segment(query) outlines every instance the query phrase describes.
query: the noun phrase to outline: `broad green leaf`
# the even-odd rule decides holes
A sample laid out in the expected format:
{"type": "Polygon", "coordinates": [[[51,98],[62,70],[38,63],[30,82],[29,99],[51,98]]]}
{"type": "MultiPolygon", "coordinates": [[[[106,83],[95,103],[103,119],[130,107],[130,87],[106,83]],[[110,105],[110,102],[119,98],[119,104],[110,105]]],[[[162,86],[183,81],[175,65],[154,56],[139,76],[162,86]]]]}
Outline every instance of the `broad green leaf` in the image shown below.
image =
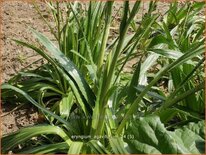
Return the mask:
{"type": "MultiPolygon", "coordinates": [[[[189,129],[190,130],[204,139],[205,139],[205,122],[204,121],[200,121],[197,123],[192,122],[182,128],[182,130],[186,130],[189,129]]],[[[179,129],[176,130],[179,131],[179,129]]]]}
{"type": "Polygon", "coordinates": [[[148,154],[159,153],[157,152],[164,154],[199,154],[204,152],[204,139],[200,136],[197,133],[204,130],[204,125],[201,123],[197,125],[193,124],[190,126],[194,126],[193,131],[191,130],[186,126],[184,128],[175,130],[176,131],[167,131],[166,129],[157,116],[149,116],[145,117],[141,117],[137,120],[134,120],[130,125],[125,134],[129,134],[134,136],[134,138],[133,139],[129,139],[125,138],[124,140],[128,143],[129,150],[133,151],[129,153],[144,153],[148,154]]]}
{"type": "MultiPolygon", "coordinates": [[[[186,126],[184,128],[175,130],[175,135],[173,137],[177,139],[179,145],[183,144],[185,148],[186,147],[191,154],[201,154],[205,153],[205,142],[203,136],[204,138],[204,134],[200,135],[202,136],[199,135],[200,133],[197,134],[195,130],[195,132],[186,126]]],[[[204,130],[204,121],[201,121],[201,126],[195,125],[196,124],[191,125],[191,129],[194,126],[194,128],[195,128],[202,131],[204,130]]]]}

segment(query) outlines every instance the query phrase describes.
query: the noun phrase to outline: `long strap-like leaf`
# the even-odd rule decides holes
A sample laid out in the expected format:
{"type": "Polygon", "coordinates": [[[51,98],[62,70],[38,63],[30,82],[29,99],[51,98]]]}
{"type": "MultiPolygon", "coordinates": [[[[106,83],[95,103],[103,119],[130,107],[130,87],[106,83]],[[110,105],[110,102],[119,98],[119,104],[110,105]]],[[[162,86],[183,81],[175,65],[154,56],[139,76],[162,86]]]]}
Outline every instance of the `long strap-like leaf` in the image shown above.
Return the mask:
{"type": "Polygon", "coordinates": [[[73,62],[62,53],[50,40],[40,33],[34,30],[31,30],[39,41],[41,42],[57,61],[65,70],[73,81],[74,81],[77,86],[88,103],[89,105],[93,107],[95,102],[95,96],[93,92],[80,72],[76,67],[73,62]]]}
{"type": "Polygon", "coordinates": [[[6,153],[19,144],[28,140],[33,137],[43,134],[54,134],[58,135],[62,138],[64,139],[67,144],[68,148],[72,143],[72,142],[66,134],[62,129],[56,126],[46,125],[42,125],[44,126],[39,126],[29,127],[18,130],[18,131],[11,134],[2,138],[2,152],[5,153],[6,153]]]}
{"type": "Polygon", "coordinates": [[[68,154],[80,154],[80,152],[83,146],[83,142],[72,142],[70,148],[68,152],[68,154]]]}
{"type": "Polygon", "coordinates": [[[124,117],[124,118],[121,123],[119,127],[118,126],[117,134],[120,134],[125,126],[129,117],[133,115],[135,111],[137,106],[138,106],[140,102],[143,98],[144,96],[150,89],[165,73],[170,71],[176,67],[180,65],[181,65],[187,61],[200,54],[204,52],[204,46],[200,46],[199,48],[193,51],[194,50],[191,50],[186,53],[179,58],[177,60],[170,64],[166,66],[160,70],[154,79],[145,87],[144,91],[142,91],[134,102],[130,107],[128,111],[124,117]]]}
{"type": "MultiPolygon", "coordinates": [[[[71,77],[67,74],[65,72],[61,67],[62,66],[58,66],[58,64],[46,53],[40,49],[28,43],[17,40],[13,40],[17,43],[26,47],[30,48],[39,54],[43,57],[50,63],[51,63],[54,69],[55,74],[58,76],[60,75],[57,74],[61,74],[61,76],[63,76],[68,82],[71,87],[76,98],[82,109],[85,113],[86,115],[88,110],[89,111],[91,111],[91,105],[90,107],[85,105],[84,100],[85,102],[85,98],[81,95],[84,95],[80,92],[78,91],[82,91],[75,85],[75,81],[71,79],[71,77]],[[87,110],[86,109],[87,106],[87,110]]],[[[62,88],[62,86],[61,82],[58,84],[60,84],[62,88]]],[[[59,80],[60,77],[58,77],[59,80]]]]}
{"type": "Polygon", "coordinates": [[[7,84],[3,84],[1,87],[1,89],[9,89],[13,90],[22,95],[35,106],[37,107],[44,112],[49,115],[55,118],[60,122],[61,122],[66,125],[66,126],[70,132],[71,134],[71,131],[76,134],[76,131],[68,122],[57,115],[53,113],[47,109],[43,107],[43,106],[39,104],[25,92],[18,88],[14,86],[7,84]]]}

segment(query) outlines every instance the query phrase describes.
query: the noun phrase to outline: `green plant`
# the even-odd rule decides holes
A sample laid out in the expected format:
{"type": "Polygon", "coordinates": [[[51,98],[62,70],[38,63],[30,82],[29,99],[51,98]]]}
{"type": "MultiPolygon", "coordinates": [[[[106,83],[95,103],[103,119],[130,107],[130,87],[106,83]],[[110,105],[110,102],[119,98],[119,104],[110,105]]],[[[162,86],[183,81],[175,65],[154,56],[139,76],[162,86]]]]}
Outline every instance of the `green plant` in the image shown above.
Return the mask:
{"type": "MultiPolygon", "coordinates": [[[[119,33],[111,44],[107,46],[110,32],[110,27],[114,17],[112,13],[113,1],[107,2],[90,2],[84,11],[84,6],[77,2],[63,4],[66,8],[66,12],[61,11],[60,3],[48,3],[56,24],[55,29],[43,18],[57,41],[58,47],[41,33],[31,29],[35,37],[42,46],[38,47],[32,44],[17,40],[13,40],[19,44],[32,49],[43,57],[48,62],[37,69],[21,72],[6,83],[2,85],[2,98],[6,101],[16,100],[24,103],[29,102],[38,108],[47,121],[47,125],[29,127],[3,137],[2,142],[2,150],[4,154],[13,149],[16,153],[66,153],[70,154],[89,153],[183,153],[202,153],[203,148],[197,146],[193,147],[194,141],[186,142],[185,138],[178,138],[177,134],[187,134],[191,131],[183,131],[183,129],[176,129],[175,132],[167,131],[158,118],[165,124],[167,128],[178,128],[183,126],[184,122],[201,121],[203,116],[181,108],[182,102],[188,103],[188,98],[192,96],[194,104],[202,105],[203,100],[196,101],[200,97],[193,94],[197,93],[202,94],[204,88],[203,79],[196,83],[193,81],[200,77],[194,74],[197,70],[201,71],[203,60],[200,55],[204,52],[203,36],[196,37],[188,48],[183,51],[181,42],[173,49],[173,43],[179,39],[172,40],[172,35],[176,36],[172,27],[169,31],[172,19],[167,22],[159,21],[159,14],[155,14],[156,2],[151,1],[147,13],[143,16],[139,25],[136,24],[136,15],[140,9],[141,1],[137,1],[132,5],[126,0],[123,5],[121,21],[119,27],[119,33]],[[192,65],[192,69],[187,72],[183,71],[179,73],[182,77],[173,88],[168,95],[157,87],[161,80],[176,82],[174,75],[176,71],[188,65],[192,65]],[[149,126],[153,131],[152,140],[164,138],[170,148],[166,150],[155,142],[155,145],[144,141],[139,132],[149,126]],[[132,59],[136,59],[136,66],[134,66],[134,72],[124,73],[123,69],[126,63],[132,59]],[[41,141],[32,148],[24,146],[23,150],[15,149],[16,145],[29,140],[35,143],[41,141]],[[154,75],[148,75],[153,65],[161,65],[156,71],[152,71],[154,75]],[[190,83],[195,83],[190,90],[184,91],[190,83]],[[133,140],[126,139],[125,135],[136,136],[133,140]],[[176,116],[180,120],[172,124],[176,116]],[[43,139],[30,140],[35,136],[43,139]],[[172,143],[169,141],[177,141],[181,144],[172,143]],[[137,121],[141,116],[146,117],[137,121]],[[163,136],[158,133],[165,133],[163,136]]],[[[181,29],[187,24],[181,24],[188,20],[188,14],[180,18],[181,22],[175,23],[175,29],[179,28],[182,33],[176,35],[185,36],[181,29]]],[[[197,130],[202,130],[204,123],[200,122],[201,126],[195,130],[191,140],[199,140],[201,144],[205,142],[203,136],[198,136],[197,130]]],[[[204,3],[193,3],[198,9],[202,7],[204,3]]],[[[172,3],[171,8],[165,16],[169,15],[176,3],[172,3]]],[[[148,136],[149,131],[145,130],[144,134],[148,136]]],[[[199,126],[193,123],[194,127],[199,126]]],[[[37,11],[41,14],[37,6],[37,11]]],[[[191,10],[183,8],[189,12],[191,10]]]]}
{"type": "MultiPolygon", "coordinates": [[[[199,11],[204,7],[204,2],[196,3],[186,3],[182,8],[178,7],[178,3],[176,2],[171,4],[167,15],[164,17],[162,22],[158,23],[158,30],[159,34],[154,37],[150,45],[154,48],[150,50],[162,56],[168,58],[162,60],[164,64],[168,63],[172,63],[173,61],[189,51],[194,51],[198,49],[204,50],[204,35],[200,35],[204,33],[204,17],[200,15],[199,11]],[[165,50],[159,48],[159,44],[167,49],[165,50]]],[[[181,66],[177,67],[170,72],[166,83],[168,84],[167,86],[169,94],[167,99],[162,109],[164,109],[169,106],[176,104],[175,107],[180,110],[189,113],[194,116],[202,115],[204,118],[204,90],[199,91],[195,93],[189,93],[196,89],[200,85],[204,85],[204,63],[205,59],[202,53],[196,59],[192,59],[186,63],[181,66]],[[186,96],[182,95],[185,94],[186,96]]],[[[187,117],[181,115],[182,120],[187,120],[187,117]]]]}

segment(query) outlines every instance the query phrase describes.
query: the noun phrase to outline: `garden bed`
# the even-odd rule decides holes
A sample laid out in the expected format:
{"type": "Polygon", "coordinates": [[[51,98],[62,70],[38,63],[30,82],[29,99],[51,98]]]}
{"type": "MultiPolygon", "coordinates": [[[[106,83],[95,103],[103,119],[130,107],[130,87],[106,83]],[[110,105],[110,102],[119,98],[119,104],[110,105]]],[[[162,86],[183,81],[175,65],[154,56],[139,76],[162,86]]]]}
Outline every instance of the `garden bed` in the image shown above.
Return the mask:
{"type": "Polygon", "coordinates": [[[1,127],[3,132],[2,145],[3,153],[76,153],[172,153],[203,153],[204,129],[204,60],[204,26],[203,3],[187,2],[176,3],[154,2],[135,2],[122,2],[90,3],[38,3],[34,5],[23,2],[3,2],[3,34],[1,38],[3,42],[2,65],[2,100],[1,127]],[[166,143],[167,147],[162,147],[162,139],[166,143]],[[188,133],[192,138],[187,140],[188,133]]]}

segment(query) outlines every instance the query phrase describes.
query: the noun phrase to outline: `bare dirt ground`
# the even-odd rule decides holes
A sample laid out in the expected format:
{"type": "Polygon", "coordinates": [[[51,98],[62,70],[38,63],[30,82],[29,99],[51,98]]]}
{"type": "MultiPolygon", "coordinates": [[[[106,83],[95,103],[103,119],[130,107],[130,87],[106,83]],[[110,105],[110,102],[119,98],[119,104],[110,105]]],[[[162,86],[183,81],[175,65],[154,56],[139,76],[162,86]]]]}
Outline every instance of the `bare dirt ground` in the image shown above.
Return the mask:
{"type": "MultiPolygon", "coordinates": [[[[2,24],[3,30],[3,34],[1,38],[3,40],[2,55],[2,82],[6,81],[16,73],[41,57],[29,49],[23,47],[18,45],[10,39],[18,39],[25,40],[29,42],[33,42],[34,40],[31,33],[29,32],[28,27],[29,26],[34,28],[48,36],[50,36],[49,32],[46,26],[31,4],[23,2],[3,2],[3,19],[2,24]]],[[[34,107],[24,106],[12,112],[9,111],[13,110],[17,104],[11,105],[6,104],[2,104],[2,114],[3,116],[1,120],[1,127],[3,134],[9,133],[17,130],[21,127],[25,126],[32,125],[38,122],[38,115],[34,107]]],[[[40,4],[41,11],[45,11],[46,12],[45,5],[40,4]]]]}
{"type": "MultiPolygon", "coordinates": [[[[3,34],[0,39],[3,41],[2,54],[2,72],[3,70],[2,77],[2,82],[8,81],[10,77],[14,75],[22,69],[28,66],[33,62],[42,58],[32,51],[28,49],[18,45],[10,39],[18,39],[23,40],[29,42],[33,42],[35,41],[32,35],[29,31],[28,26],[29,26],[41,32],[48,37],[52,38],[46,25],[37,13],[32,4],[27,3],[18,1],[14,1],[10,2],[3,2],[3,13],[2,30],[3,34]]],[[[14,111],[16,104],[10,105],[6,103],[2,103],[1,124],[1,129],[4,135],[5,134],[15,131],[22,127],[32,125],[38,123],[38,114],[36,109],[30,105],[24,106],[14,111]]],[[[45,4],[39,3],[40,8],[43,13],[44,11],[44,17],[49,19],[52,23],[51,17],[48,13],[45,4]]],[[[164,3],[160,3],[158,6],[159,10],[164,12],[168,8],[168,4],[164,3]]],[[[146,10],[147,5],[145,2],[141,9],[146,10]]],[[[132,66],[134,62],[130,62],[127,66],[132,66]]],[[[41,61],[37,64],[42,64],[43,62],[41,61]]],[[[143,14],[139,14],[140,17],[143,14]]]]}

